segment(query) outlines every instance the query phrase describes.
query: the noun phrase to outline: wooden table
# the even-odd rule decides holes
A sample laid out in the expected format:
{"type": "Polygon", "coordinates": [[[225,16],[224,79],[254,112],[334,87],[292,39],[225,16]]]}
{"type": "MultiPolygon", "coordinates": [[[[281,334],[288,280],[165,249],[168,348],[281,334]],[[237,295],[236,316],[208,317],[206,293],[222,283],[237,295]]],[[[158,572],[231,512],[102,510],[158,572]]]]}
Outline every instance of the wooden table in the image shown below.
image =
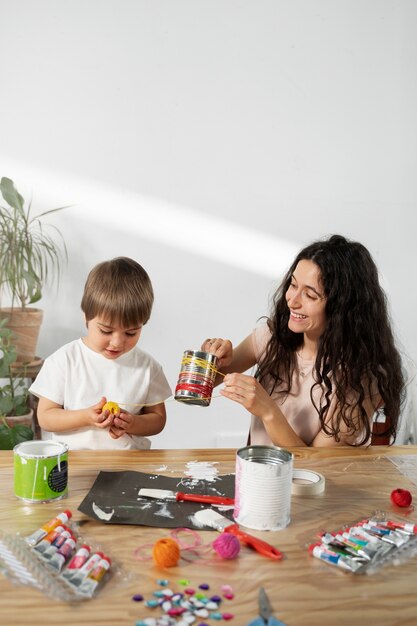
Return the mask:
{"type": "MultiPolygon", "coordinates": [[[[394,488],[405,488],[417,494],[417,487],[387,458],[417,454],[417,446],[385,448],[381,446],[363,450],[302,448],[294,448],[295,467],[314,469],[326,477],[325,493],[318,496],[292,496],[292,522],[286,529],[276,532],[249,531],[273,544],[285,553],[285,561],[275,562],[243,547],[237,560],[226,561],[218,558],[191,563],[181,561],[178,567],[160,570],[150,561],[138,561],[133,556],[134,549],[169,535],[169,529],[134,526],[106,525],[85,517],[76,509],[92,485],[99,471],[134,470],[182,477],[189,462],[207,462],[221,474],[235,472],[235,450],[153,450],[137,452],[71,452],[69,459],[69,498],[44,504],[27,504],[15,498],[13,491],[13,452],[0,452],[0,529],[7,533],[29,534],[66,507],[72,510],[75,522],[85,521],[81,528],[115,558],[124,576],[110,580],[99,595],[90,601],[70,605],[50,599],[34,588],[14,585],[0,574],[0,624],[29,626],[60,625],[134,626],[138,620],[155,614],[142,603],[132,601],[133,594],[142,593],[147,599],[158,588],[157,579],[167,578],[171,588],[181,590],[179,580],[186,578],[195,589],[202,582],[210,583],[210,593],[218,593],[221,584],[230,584],[234,589],[235,599],[223,601],[222,609],[235,615],[229,623],[233,626],[243,626],[257,614],[257,591],[262,584],[269,594],[276,615],[289,626],[374,626],[409,625],[417,623],[417,557],[399,566],[387,566],[370,576],[353,576],[309,556],[306,547],[321,529],[334,529],[369,515],[378,509],[395,513],[389,495],[394,488]]],[[[216,532],[200,531],[202,539],[208,544],[217,537],[216,532]]],[[[411,512],[409,519],[416,522],[417,514],[411,512]]],[[[224,623],[210,620],[209,625],[224,623]]]]}

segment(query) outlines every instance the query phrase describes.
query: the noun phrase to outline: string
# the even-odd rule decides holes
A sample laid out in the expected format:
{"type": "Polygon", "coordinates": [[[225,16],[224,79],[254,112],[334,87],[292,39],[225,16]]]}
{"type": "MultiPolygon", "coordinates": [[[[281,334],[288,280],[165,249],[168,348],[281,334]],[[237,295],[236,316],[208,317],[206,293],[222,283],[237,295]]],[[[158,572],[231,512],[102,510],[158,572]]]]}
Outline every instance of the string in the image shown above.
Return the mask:
{"type": "MultiPolygon", "coordinates": [[[[169,396],[167,399],[158,401],[151,403],[142,403],[144,404],[138,403],[129,403],[119,402],[113,401],[116,403],[120,406],[120,405],[132,407],[150,407],[158,405],[158,404],[172,402],[175,400],[175,397],[169,396]]],[[[195,401],[195,400],[196,399],[192,398],[183,397],[180,402],[195,401]]],[[[214,399],[222,397],[223,396],[217,395],[219,396],[212,396],[212,399],[214,399]]]]}
{"type": "MultiPolygon", "coordinates": [[[[197,357],[193,356],[184,356],[182,360],[181,365],[185,365],[185,366],[189,365],[198,367],[205,370],[209,370],[211,372],[223,376],[227,375],[217,369],[214,364],[202,358],[197,357]]],[[[189,370],[185,370],[180,372],[180,376],[183,373],[189,373],[189,370]]]]}
{"type": "MultiPolygon", "coordinates": [[[[210,553],[213,551],[212,542],[204,543],[200,535],[195,530],[188,528],[180,527],[170,531],[170,535],[177,541],[181,551],[180,558],[185,561],[191,563],[198,561],[203,561],[207,564],[218,564],[218,560],[214,556],[210,558],[210,553]],[[180,533],[183,537],[179,537],[180,533]],[[187,534],[189,539],[187,541],[187,534]]],[[[138,546],[133,552],[134,558],[140,561],[147,561],[152,559],[152,552],[153,544],[148,543],[138,546]]]]}

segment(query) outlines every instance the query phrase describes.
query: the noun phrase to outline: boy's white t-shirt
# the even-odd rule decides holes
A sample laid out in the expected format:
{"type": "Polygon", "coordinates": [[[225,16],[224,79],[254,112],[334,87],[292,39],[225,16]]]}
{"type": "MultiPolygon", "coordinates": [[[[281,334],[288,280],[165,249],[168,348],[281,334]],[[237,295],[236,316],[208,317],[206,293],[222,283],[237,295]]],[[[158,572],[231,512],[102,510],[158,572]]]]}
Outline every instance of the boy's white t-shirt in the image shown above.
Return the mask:
{"type": "MultiPolygon", "coordinates": [[[[103,396],[109,401],[117,402],[120,407],[132,413],[141,413],[141,405],[162,403],[173,394],[160,365],[156,360],[137,346],[115,360],[107,359],[85,345],[81,338],[63,346],[46,359],[39,373],[29,390],[33,395],[46,398],[70,410],[84,409],[98,403],[103,396]]],[[[42,431],[42,438],[65,442],[72,449],[145,449],[150,447],[150,440],[145,437],[126,434],[116,440],[111,437],[108,429],[85,427],[73,431],[51,432],[42,431]]]]}

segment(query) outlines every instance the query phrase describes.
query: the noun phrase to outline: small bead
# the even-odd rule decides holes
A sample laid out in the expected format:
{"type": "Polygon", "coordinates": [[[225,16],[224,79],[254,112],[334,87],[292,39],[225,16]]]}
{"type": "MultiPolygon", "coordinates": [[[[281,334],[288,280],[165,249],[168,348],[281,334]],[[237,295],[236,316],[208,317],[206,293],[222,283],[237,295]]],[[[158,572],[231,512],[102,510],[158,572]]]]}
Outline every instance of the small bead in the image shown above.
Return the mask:
{"type": "Polygon", "coordinates": [[[221,597],[217,595],[214,595],[209,599],[214,602],[219,603],[223,600],[222,599],[221,597]]]}
{"type": "Polygon", "coordinates": [[[234,618],[234,615],[230,613],[223,613],[222,616],[225,621],[226,621],[230,620],[234,618]]]}
{"type": "Polygon", "coordinates": [[[141,594],[135,594],[132,598],[133,601],[139,602],[144,600],[144,596],[141,594]]]}
{"type": "Polygon", "coordinates": [[[205,605],[206,608],[212,610],[217,610],[219,605],[219,603],[218,602],[208,601],[205,605]]]}
{"type": "Polygon", "coordinates": [[[195,591],[195,590],[191,588],[188,588],[184,590],[185,594],[189,595],[190,596],[194,595],[195,591]]]}
{"type": "Polygon", "coordinates": [[[147,600],[144,604],[150,608],[154,608],[158,606],[159,604],[157,600],[147,600]]]}
{"type": "Polygon", "coordinates": [[[203,583],[199,585],[199,588],[203,590],[208,590],[210,588],[209,584],[205,583],[203,583]]]}
{"type": "Polygon", "coordinates": [[[158,585],[165,587],[169,584],[169,581],[165,579],[159,579],[156,581],[158,585]]]}
{"type": "Polygon", "coordinates": [[[187,586],[189,584],[189,580],[185,579],[182,579],[178,581],[180,585],[185,586],[187,586]]]}
{"type": "Polygon", "coordinates": [[[171,601],[176,604],[177,604],[181,601],[184,596],[184,594],[180,593],[176,593],[171,597],[171,601]]]}
{"type": "Polygon", "coordinates": [[[217,612],[212,612],[210,618],[211,616],[211,619],[217,620],[219,621],[223,619],[222,614],[217,612]]]}
{"type": "Polygon", "coordinates": [[[234,594],[232,593],[224,593],[224,598],[229,599],[227,600],[232,600],[234,598],[234,594]]]}

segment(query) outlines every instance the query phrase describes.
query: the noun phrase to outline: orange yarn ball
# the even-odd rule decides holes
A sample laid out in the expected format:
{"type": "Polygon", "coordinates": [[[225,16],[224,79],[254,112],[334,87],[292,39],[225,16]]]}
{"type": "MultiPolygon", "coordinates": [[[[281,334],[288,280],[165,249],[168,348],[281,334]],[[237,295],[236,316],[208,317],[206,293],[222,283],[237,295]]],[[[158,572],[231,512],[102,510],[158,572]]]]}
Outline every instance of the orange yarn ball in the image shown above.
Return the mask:
{"type": "Polygon", "coordinates": [[[153,559],[156,564],[162,568],[176,566],[180,558],[180,548],[178,543],[174,539],[168,538],[164,538],[155,542],[152,552],[153,559]]]}

